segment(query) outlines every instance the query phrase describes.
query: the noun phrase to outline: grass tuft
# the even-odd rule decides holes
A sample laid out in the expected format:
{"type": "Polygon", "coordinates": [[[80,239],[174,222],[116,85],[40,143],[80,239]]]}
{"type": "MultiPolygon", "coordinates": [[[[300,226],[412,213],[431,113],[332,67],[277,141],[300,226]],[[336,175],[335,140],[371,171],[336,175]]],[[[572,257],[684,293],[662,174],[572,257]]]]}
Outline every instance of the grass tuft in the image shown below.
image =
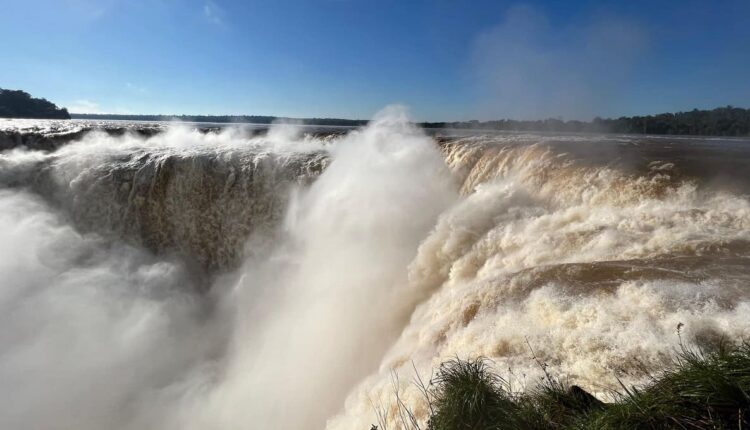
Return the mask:
{"type": "Polygon", "coordinates": [[[651,376],[651,383],[640,388],[622,386],[621,391],[614,393],[614,402],[604,403],[577,386],[569,386],[548,375],[546,365],[540,364],[547,376],[537,388],[523,394],[513,393],[508,382],[492,370],[487,359],[462,360],[456,359],[442,363],[428,389],[423,390],[431,412],[426,428],[432,430],[600,429],[750,429],[750,343],[732,344],[723,342],[708,350],[683,347],[676,355],[672,365],[658,374],[651,376]]]}
{"type": "Polygon", "coordinates": [[[481,359],[466,361],[452,360],[442,364],[433,382],[439,387],[434,399],[434,412],[428,423],[428,429],[433,430],[468,429],[478,430],[504,428],[502,423],[513,423],[517,422],[518,408],[514,401],[509,396],[505,380],[490,371],[486,360],[481,359]]]}

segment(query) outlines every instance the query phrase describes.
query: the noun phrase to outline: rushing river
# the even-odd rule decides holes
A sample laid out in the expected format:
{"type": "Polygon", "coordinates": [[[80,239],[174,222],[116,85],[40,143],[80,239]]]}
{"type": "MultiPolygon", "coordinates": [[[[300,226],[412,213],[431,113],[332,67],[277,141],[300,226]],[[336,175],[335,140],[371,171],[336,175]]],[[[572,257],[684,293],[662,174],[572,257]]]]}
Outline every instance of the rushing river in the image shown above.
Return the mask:
{"type": "Polygon", "coordinates": [[[375,420],[375,407],[392,405],[395,387],[422,420],[427,413],[412,379],[417,371],[425,380],[444,359],[484,356],[519,390],[533,388],[541,372],[529,349],[555,374],[598,394],[618,385],[644,383],[644,370],[658,370],[668,362],[680,340],[700,345],[750,336],[750,140],[610,135],[567,135],[438,130],[428,135],[410,125],[403,112],[388,108],[362,130],[276,125],[271,127],[74,121],[0,120],[0,298],[0,428],[19,429],[367,429],[375,420]]]}

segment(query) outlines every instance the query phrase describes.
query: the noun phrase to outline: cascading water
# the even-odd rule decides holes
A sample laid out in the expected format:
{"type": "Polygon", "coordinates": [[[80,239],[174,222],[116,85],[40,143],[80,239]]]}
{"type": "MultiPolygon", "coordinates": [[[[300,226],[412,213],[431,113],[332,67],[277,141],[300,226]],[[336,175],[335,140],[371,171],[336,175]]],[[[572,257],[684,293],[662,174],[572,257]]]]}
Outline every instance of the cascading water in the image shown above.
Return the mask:
{"type": "MultiPolygon", "coordinates": [[[[736,149],[748,142],[722,142],[710,148],[675,148],[666,153],[674,158],[652,159],[654,152],[662,157],[658,141],[644,149],[599,137],[592,155],[578,156],[560,149],[571,143],[537,136],[452,139],[443,146],[445,157],[466,196],[442,215],[409,267],[409,286],[426,291],[429,298],[416,309],[407,326],[375,372],[350,394],[345,412],[332,421],[329,428],[363,428],[368,420],[374,423],[373,406],[384,407],[392,426],[399,428],[392,371],[398,373],[399,398],[412,408],[419,419],[426,419],[428,411],[423,395],[411,381],[417,371],[425,381],[441,362],[453,358],[488,357],[496,369],[519,390],[534,388],[543,374],[531,351],[559,377],[603,395],[620,384],[638,384],[648,379],[643,370],[657,370],[666,365],[681,341],[675,329],[681,324],[684,341],[704,344],[726,339],[746,339],[750,330],[750,229],[750,201],[746,195],[727,192],[716,182],[717,172],[704,172],[704,177],[691,177],[670,161],[701,153],[710,158],[714,151],[736,149]],[[630,152],[631,158],[614,157],[621,151],[630,152]]],[[[574,149],[585,155],[586,137],[573,137],[574,149]]],[[[746,189],[750,178],[738,178],[728,189],[746,189]]],[[[750,148],[744,147],[744,163],[750,148]]]]}
{"type": "Polygon", "coordinates": [[[239,265],[245,241],[255,229],[271,229],[284,215],[290,185],[307,183],[319,174],[326,165],[325,141],[312,139],[296,141],[277,137],[254,138],[234,129],[221,133],[204,133],[175,126],[164,133],[147,139],[137,135],[111,136],[103,132],[93,131],[74,143],[52,152],[28,152],[20,148],[11,152],[1,161],[0,180],[4,185],[29,188],[63,210],[79,229],[124,239],[159,253],[173,252],[207,270],[226,269],[239,265]]]}
{"type": "Polygon", "coordinates": [[[300,135],[293,126],[279,126],[262,136],[236,129],[204,132],[163,125],[147,133],[78,131],[50,146],[25,143],[45,141],[46,137],[17,137],[46,130],[44,124],[15,128],[11,148],[0,155],[0,273],[4,279],[0,300],[0,427],[35,429],[144,429],[301,428],[365,429],[375,422],[373,405],[392,405],[395,371],[402,399],[424,420],[427,413],[417,389],[410,384],[415,370],[425,377],[444,359],[486,356],[521,390],[533,387],[541,373],[528,347],[558,375],[599,394],[621,381],[643,383],[642,369],[657,369],[665,364],[679,341],[675,329],[680,322],[684,341],[710,344],[722,336],[738,340],[750,334],[750,178],[724,175],[750,163],[750,142],[734,140],[512,134],[432,138],[410,125],[402,111],[390,108],[362,129],[320,138],[300,135]]]}

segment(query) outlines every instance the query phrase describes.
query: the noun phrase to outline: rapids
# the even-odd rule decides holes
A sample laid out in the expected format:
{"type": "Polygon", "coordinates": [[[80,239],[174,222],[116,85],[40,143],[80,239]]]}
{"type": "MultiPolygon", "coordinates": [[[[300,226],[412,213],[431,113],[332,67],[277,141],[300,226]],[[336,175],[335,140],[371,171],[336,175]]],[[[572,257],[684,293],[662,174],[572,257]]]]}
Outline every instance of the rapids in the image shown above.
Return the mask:
{"type": "Polygon", "coordinates": [[[403,111],[390,107],[362,129],[324,131],[292,125],[273,125],[269,131],[238,127],[198,129],[194,125],[17,121],[0,122],[0,223],[0,399],[0,427],[36,429],[144,429],[301,428],[366,429],[376,421],[375,408],[383,408],[397,429],[394,389],[422,420],[428,412],[412,380],[416,372],[425,379],[445,359],[485,356],[519,391],[534,387],[542,372],[529,351],[531,347],[552,373],[603,397],[619,383],[644,383],[644,372],[665,366],[680,341],[703,344],[748,338],[750,325],[750,140],[732,139],[437,131],[433,137],[412,126],[403,111]]]}

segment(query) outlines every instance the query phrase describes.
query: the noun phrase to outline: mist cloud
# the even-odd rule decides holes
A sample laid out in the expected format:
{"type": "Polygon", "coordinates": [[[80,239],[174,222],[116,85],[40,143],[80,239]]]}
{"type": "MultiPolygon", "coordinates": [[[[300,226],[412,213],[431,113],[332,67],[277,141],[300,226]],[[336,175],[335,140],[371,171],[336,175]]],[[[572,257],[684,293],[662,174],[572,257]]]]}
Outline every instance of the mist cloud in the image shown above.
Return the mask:
{"type": "MultiPolygon", "coordinates": [[[[41,196],[15,189],[0,190],[0,273],[4,281],[0,296],[0,428],[23,429],[131,430],[135,429],[320,428],[340,408],[350,387],[374,369],[422,296],[407,288],[407,267],[422,240],[443,210],[458,197],[452,179],[434,142],[411,123],[403,109],[392,108],[380,113],[370,125],[328,142],[299,135],[300,126],[276,123],[266,136],[247,139],[239,128],[205,134],[174,126],[169,131],[149,138],[91,133],[55,152],[55,181],[65,185],[60,193],[98,181],[80,173],[142,150],[144,155],[165,152],[207,160],[196,154],[220,152],[228,157],[231,149],[278,153],[326,150],[331,162],[312,185],[301,183],[282,191],[270,187],[267,193],[291,192],[286,216],[267,231],[255,232],[246,243],[249,250],[242,266],[202,284],[181,261],[95,232],[81,233],[61,209],[41,196]]],[[[46,155],[19,150],[0,154],[3,169],[37,161],[46,155]]],[[[273,195],[256,190],[256,204],[273,209],[273,195]]],[[[262,163],[262,158],[248,157],[245,163],[262,163]]],[[[281,172],[267,169],[262,174],[275,175],[281,172]]],[[[178,198],[173,188],[166,199],[178,198]]]]}
{"type": "Polygon", "coordinates": [[[79,113],[100,113],[101,111],[98,103],[89,100],[81,99],[80,100],[76,100],[67,107],[70,112],[79,113]]]}
{"type": "Polygon", "coordinates": [[[544,117],[558,117],[588,119],[596,115],[606,115],[616,107],[618,98],[626,89],[634,65],[648,46],[648,34],[644,27],[628,19],[605,15],[576,22],[561,28],[553,27],[544,11],[525,5],[518,5],[510,8],[498,25],[480,34],[474,42],[470,63],[472,77],[480,94],[478,109],[485,118],[506,117],[520,119],[530,119],[544,117]]]}
{"type": "Polygon", "coordinates": [[[203,359],[220,338],[216,332],[208,333],[212,325],[200,323],[200,303],[190,292],[191,278],[179,263],[157,259],[145,252],[125,245],[108,243],[96,236],[80,234],[37,198],[22,192],[1,191],[0,196],[0,221],[4,227],[0,232],[0,272],[4,278],[0,295],[0,386],[0,427],[10,429],[123,429],[146,414],[152,422],[163,412],[158,401],[151,401],[163,388],[179,381],[183,374],[203,359]]]}

